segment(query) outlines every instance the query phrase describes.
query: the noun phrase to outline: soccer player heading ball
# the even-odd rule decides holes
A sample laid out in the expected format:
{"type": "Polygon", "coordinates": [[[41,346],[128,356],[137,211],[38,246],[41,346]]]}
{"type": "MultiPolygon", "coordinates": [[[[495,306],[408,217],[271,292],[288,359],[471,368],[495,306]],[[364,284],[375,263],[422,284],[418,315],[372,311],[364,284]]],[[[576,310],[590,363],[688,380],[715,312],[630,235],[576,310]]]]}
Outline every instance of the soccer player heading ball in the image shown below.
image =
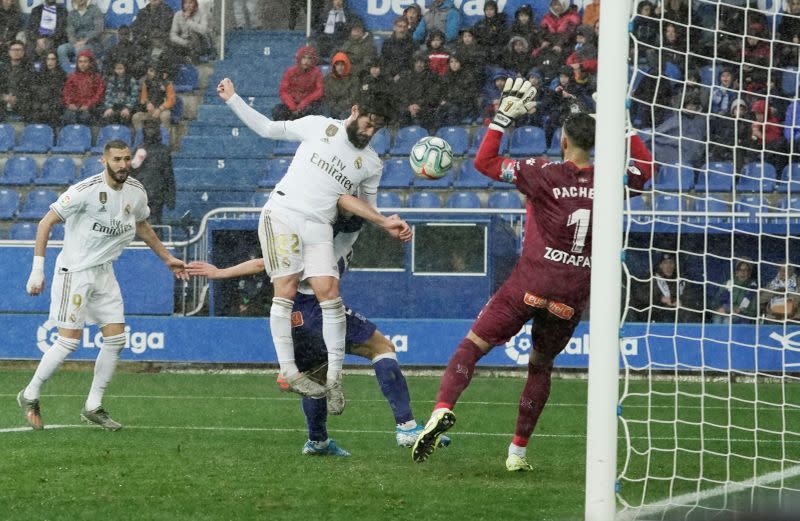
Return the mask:
{"type": "MultiPolygon", "coordinates": [[[[527,114],[536,91],[530,83],[522,79],[507,79],[498,111],[482,142],[474,162],[476,169],[492,179],[512,183],[527,197],[525,233],[522,254],[509,277],[488,302],[452,356],[442,378],[432,416],[412,449],[412,460],[422,463],[435,450],[439,436],[453,426],[456,417],[452,411],[460,395],[470,383],[477,362],[496,345],[503,344],[516,335],[527,321],[533,319],[532,336],[534,346],[529,360],[527,381],[520,398],[515,434],[509,447],[506,468],[511,471],[532,469],[526,459],[526,446],[549,396],[553,360],[568,343],[588,301],[591,269],[591,215],[593,204],[594,169],[590,159],[595,137],[595,119],[586,113],[577,113],[569,116],[563,125],[561,143],[563,162],[555,162],[540,158],[510,159],[497,155],[503,135],[516,119],[527,114]]],[[[640,191],[652,173],[651,155],[639,137],[632,134],[629,144],[634,163],[628,170],[628,187],[640,191]]]]}

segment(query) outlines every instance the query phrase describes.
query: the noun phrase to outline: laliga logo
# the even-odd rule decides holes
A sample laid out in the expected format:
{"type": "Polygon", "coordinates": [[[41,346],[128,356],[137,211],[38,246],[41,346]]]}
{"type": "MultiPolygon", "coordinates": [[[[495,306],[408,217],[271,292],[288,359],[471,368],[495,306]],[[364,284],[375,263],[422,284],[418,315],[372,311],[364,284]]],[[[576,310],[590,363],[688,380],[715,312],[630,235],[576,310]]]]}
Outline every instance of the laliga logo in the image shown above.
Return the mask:
{"type": "Polygon", "coordinates": [[[408,352],[408,335],[384,335],[387,339],[391,341],[394,346],[396,352],[408,352]]]}
{"type": "MultiPolygon", "coordinates": [[[[156,350],[164,349],[164,332],[154,332],[150,333],[139,331],[131,332],[130,326],[126,325],[124,331],[126,338],[125,348],[129,348],[134,354],[143,354],[147,349],[156,350]]],[[[57,326],[55,321],[51,320],[46,320],[37,330],[37,347],[43,354],[54,344],[57,338],[57,326]]],[[[82,343],[84,348],[100,348],[103,343],[102,333],[99,331],[92,337],[91,332],[89,328],[84,328],[83,331],[82,343]]]]}
{"type": "MultiPolygon", "coordinates": [[[[416,3],[426,12],[426,2],[423,0],[412,1],[408,0],[368,0],[367,5],[367,14],[377,16],[385,15],[391,12],[395,15],[402,15],[404,9],[409,6],[416,3]]],[[[483,7],[486,0],[456,0],[452,3],[466,16],[483,16],[484,12],[483,7]]],[[[508,0],[498,0],[498,10],[502,12],[508,0]]]]}
{"type": "Polygon", "coordinates": [[[769,337],[780,343],[782,348],[788,350],[796,351],[800,351],[800,330],[798,330],[784,336],[781,335],[776,332],[772,332],[769,337]],[[796,341],[794,338],[796,337],[799,337],[796,341]]]}
{"type": "MultiPolygon", "coordinates": [[[[529,361],[532,345],[531,332],[531,325],[527,324],[521,329],[519,333],[509,340],[505,345],[505,352],[508,357],[518,365],[527,365],[529,361]]],[[[578,337],[572,337],[563,350],[561,354],[570,355],[588,355],[590,347],[589,333],[586,333],[578,337]]],[[[626,356],[638,356],[638,338],[621,338],[620,345],[620,353],[626,356]]],[[[800,342],[796,345],[800,348],[800,342]]]]}

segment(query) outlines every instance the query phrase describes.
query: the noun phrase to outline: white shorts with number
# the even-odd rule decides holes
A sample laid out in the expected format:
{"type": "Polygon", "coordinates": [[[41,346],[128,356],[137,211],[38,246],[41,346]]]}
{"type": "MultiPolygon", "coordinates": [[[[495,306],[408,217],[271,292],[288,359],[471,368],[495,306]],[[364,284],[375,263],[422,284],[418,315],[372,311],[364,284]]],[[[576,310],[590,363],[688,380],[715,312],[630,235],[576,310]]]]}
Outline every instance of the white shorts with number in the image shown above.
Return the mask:
{"type": "Polygon", "coordinates": [[[266,271],[271,280],[298,273],[302,280],[316,276],[330,276],[339,279],[339,272],[333,248],[333,231],[331,225],[311,221],[299,214],[278,209],[264,207],[260,215],[258,234],[266,271]]]}
{"type": "Polygon", "coordinates": [[[101,326],[116,323],[124,323],[124,307],[119,285],[110,262],[99,266],[75,272],[62,271],[57,265],[51,286],[51,298],[49,318],[57,323],[57,327],[69,329],[83,329],[85,324],[97,324],[101,326]]]}

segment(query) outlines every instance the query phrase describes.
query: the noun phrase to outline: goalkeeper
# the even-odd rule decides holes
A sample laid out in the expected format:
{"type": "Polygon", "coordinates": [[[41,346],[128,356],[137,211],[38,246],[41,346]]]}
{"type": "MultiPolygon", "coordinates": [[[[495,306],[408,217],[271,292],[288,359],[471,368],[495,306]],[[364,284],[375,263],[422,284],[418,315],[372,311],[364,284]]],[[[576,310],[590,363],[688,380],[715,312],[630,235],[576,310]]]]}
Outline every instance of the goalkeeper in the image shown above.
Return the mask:
{"type": "MultiPolygon", "coordinates": [[[[569,116],[564,122],[561,139],[562,161],[534,158],[515,160],[498,156],[498,150],[504,134],[517,118],[523,117],[532,109],[535,90],[528,81],[521,78],[506,80],[497,114],[485,135],[474,161],[476,169],[490,178],[515,184],[518,190],[527,196],[525,233],[522,253],[510,276],[487,303],[452,356],[442,378],[432,415],[412,450],[412,460],[423,463],[436,447],[438,438],[455,423],[453,407],[470,382],[477,362],[496,345],[503,344],[516,335],[527,321],[533,319],[532,336],[534,346],[528,366],[527,380],[520,398],[515,433],[509,446],[506,467],[509,471],[532,470],[526,458],[526,447],[548,398],[554,357],[567,345],[588,301],[591,269],[591,223],[594,175],[591,154],[595,138],[595,119],[588,114],[580,112],[569,116]]],[[[627,168],[627,184],[633,190],[640,191],[652,174],[651,154],[638,136],[632,134],[628,140],[634,163],[627,168]]]]}

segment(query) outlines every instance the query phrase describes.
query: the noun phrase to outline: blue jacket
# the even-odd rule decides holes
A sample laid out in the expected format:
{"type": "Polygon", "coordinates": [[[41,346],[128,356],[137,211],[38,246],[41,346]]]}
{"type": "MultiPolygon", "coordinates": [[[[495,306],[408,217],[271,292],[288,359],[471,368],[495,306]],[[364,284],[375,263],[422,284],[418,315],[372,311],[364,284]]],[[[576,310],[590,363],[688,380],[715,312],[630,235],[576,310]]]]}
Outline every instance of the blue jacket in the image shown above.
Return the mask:
{"type": "MultiPolygon", "coordinates": [[[[461,22],[461,13],[454,5],[454,0],[445,0],[435,9],[429,9],[422,17],[413,35],[414,42],[420,43],[424,41],[427,34],[429,21],[431,21],[445,17],[444,27],[439,28],[445,33],[446,42],[451,42],[457,39],[461,22]]],[[[432,29],[438,24],[434,23],[432,29]]]]}
{"type": "Polygon", "coordinates": [[[795,100],[789,104],[786,110],[784,124],[784,136],[789,144],[800,139],[800,100],[795,100]]]}

